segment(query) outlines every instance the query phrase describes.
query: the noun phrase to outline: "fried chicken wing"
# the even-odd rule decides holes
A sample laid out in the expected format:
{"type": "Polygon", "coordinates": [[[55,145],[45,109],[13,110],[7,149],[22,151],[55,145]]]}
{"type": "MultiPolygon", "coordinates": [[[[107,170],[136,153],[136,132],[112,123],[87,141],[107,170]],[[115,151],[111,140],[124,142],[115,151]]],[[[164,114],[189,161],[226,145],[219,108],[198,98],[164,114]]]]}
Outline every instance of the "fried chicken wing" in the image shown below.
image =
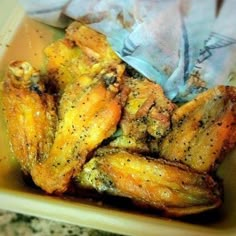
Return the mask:
{"type": "Polygon", "coordinates": [[[213,170],[217,161],[218,163],[223,156],[223,155],[236,145],[236,87],[223,86],[219,86],[198,95],[195,99],[176,109],[172,117],[172,131],[163,139],[160,150],[160,155],[169,160],[182,162],[195,169],[202,172],[213,170]]]}
{"type": "Polygon", "coordinates": [[[170,128],[170,117],[176,106],[169,100],[165,96],[162,89],[159,85],[152,82],[144,78],[140,79],[136,79],[127,77],[125,85],[126,89],[128,96],[124,109],[123,115],[120,122],[121,133],[110,145],[114,147],[127,148],[134,151],[143,152],[152,152],[158,150],[157,144],[160,139],[165,135],[170,128]],[[155,140],[155,145],[151,145],[153,140],[155,140]]]}
{"type": "Polygon", "coordinates": [[[79,22],[75,21],[71,24],[70,24],[66,30],[66,38],[70,40],[76,44],[78,46],[79,46],[84,53],[92,58],[97,61],[110,63],[113,62],[118,62],[118,64],[121,60],[110,46],[106,38],[106,36],[79,22]]]}
{"type": "Polygon", "coordinates": [[[120,85],[122,78],[117,77],[116,73],[110,72],[99,76],[95,78],[80,78],[76,81],[66,87],[59,105],[59,121],[57,130],[55,135],[55,139],[48,157],[45,161],[34,166],[31,172],[34,182],[48,193],[61,193],[66,191],[70,182],[72,177],[78,172],[85,161],[88,154],[115,131],[121,115],[121,108],[118,94],[120,89],[120,85]]]}
{"type": "Polygon", "coordinates": [[[44,51],[47,59],[46,68],[46,78],[28,62],[20,61],[14,61],[9,66],[8,71],[3,87],[3,105],[9,135],[13,151],[21,166],[24,173],[31,176],[34,183],[47,193],[52,194],[60,194],[66,192],[74,179],[80,188],[94,189],[102,193],[129,198],[137,203],[160,210],[170,216],[180,216],[198,213],[218,207],[222,204],[222,189],[220,184],[213,178],[216,164],[220,161],[224,154],[236,146],[236,88],[228,86],[218,86],[201,94],[193,100],[179,107],[164,96],[163,89],[159,85],[143,77],[137,73],[137,77],[129,71],[129,66],[125,65],[109,45],[105,36],[78,22],[74,22],[67,28],[65,37],[49,45],[44,51]]]}
{"type": "Polygon", "coordinates": [[[118,149],[98,149],[95,155],[84,167],[82,171],[76,178],[78,184],[85,188],[93,188],[100,192],[105,192],[113,195],[127,197],[139,202],[164,211],[167,214],[173,216],[179,216],[197,213],[218,207],[221,203],[221,195],[219,185],[208,175],[204,174],[200,174],[181,165],[161,159],[153,159],[135,154],[131,154],[126,151],[118,149]]]}
{"type": "Polygon", "coordinates": [[[40,73],[27,62],[21,61],[13,61],[9,66],[7,75],[6,76],[3,87],[3,104],[9,136],[14,153],[21,165],[22,169],[25,173],[30,173],[31,168],[35,163],[46,159],[53,142],[55,127],[56,129],[57,118],[54,97],[44,92],[44,86],[40,80],[40,73]]]}
{"type": "Polygon", "coordinates": [[[87,73],[92,66],[89,58],[84,55],[79,47],[75,47],[71,42],[63,38],[56,41],[51,44],[44,49],[44,53],[46,56],[47,61],[46,65],[46,69],[51,81],[53,81],[58,88],[58,91],[62,93],[67,85],[75,78],[79,76],[84,73],[87,73]]]}
{"type": "Polygon", "coordinates": [[[120,59],[111,48],[106,40],[105,36],[93,30],[88,27],[77,22],[73,22],[67,29],[65,38],[59,40],[53,43],[46,48],[45,48],[44,52],[47,58],[47,70],[51,77],[59,87],[59,91],[63,91],[66,86],[72,81],[80,76],[89,74],[91,77],[95,76],[101,72],[101,71],[111,67],[115,68],[117,64],[121,63],[120,59]]]}

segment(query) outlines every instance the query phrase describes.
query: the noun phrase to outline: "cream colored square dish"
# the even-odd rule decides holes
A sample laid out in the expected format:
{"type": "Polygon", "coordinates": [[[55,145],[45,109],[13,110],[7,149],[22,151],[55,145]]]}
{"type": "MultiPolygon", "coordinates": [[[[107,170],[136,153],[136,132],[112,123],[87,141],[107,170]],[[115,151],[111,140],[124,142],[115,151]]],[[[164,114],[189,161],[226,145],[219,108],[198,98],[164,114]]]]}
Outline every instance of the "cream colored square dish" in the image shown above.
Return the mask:
{"type": "MultiPolygon", "coordinates": [[[[26,185],[22,178],[18,164],[15,162],[10,149],[1,107],[0,108],[0,208],[60,221],[122,234],[133,235],[176,235],[236,235],[236,183],[235,179],[236,167],[236,150],[226,157],[219,170],[219,174],[222,178],[224,182],[225,193],[223,206],[218,210],[213,213],[197,217],[193,217],[183,221],[164,218],[152,213],[146,213],[129,208],[116,206],[112,204],[102,204],[101,201],[95,201],[82,197],[75,198],[67,197],[57,197],[49,196],[38,190],[26,185]]],[[[15,0],[10,1],[3,0],[0,10],[0,73],[1,79],[10,60],[17,59],[30,61],[35,66],[39,68],[43,65],[42,51],[45,46],[60,36],[60,31],[29,19],[25,16],[23,11],[15,0]]]]}

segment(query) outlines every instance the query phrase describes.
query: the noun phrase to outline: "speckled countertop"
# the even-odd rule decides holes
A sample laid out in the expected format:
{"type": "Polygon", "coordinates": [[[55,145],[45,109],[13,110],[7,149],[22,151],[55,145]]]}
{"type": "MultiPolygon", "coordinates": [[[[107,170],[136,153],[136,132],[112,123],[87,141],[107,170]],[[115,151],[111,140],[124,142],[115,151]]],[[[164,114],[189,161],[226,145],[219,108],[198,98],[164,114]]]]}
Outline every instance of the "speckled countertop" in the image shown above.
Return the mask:
{"type": "Polygon", "coordinates": [[[116,236],[118,235],[106,232],[96,230],[68,224],[48,220],[31,216],[24,215],[12,212],[0,210],[0,236],[116,236]]]}

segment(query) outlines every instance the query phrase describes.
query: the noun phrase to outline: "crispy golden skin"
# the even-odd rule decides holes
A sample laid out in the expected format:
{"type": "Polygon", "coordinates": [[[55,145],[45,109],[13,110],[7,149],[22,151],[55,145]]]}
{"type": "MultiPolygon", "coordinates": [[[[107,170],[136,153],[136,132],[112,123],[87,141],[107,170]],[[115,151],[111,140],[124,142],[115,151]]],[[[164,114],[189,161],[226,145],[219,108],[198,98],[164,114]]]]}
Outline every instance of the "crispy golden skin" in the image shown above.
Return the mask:
{"type": "Polygon", "coordinates": [[[123,115],[119,124],[121,129],[121,135],[116,138],[110,145],[114,147],[125,148],[133,151],[142,152],[150,152],[157,151],[158,147],[157,144],[160,139],[167,133],[170,128],[170,118],[176,106],[169,100],[165,96],[162,89],[159,85],[144,78],[140,79],[136,79],[127,77],[124,90],[126,91],[128,97],[124,107],[123,115]],[[155,145],[151,145],[153,141],[155,145]]]}
{"type": "Polygon", "coordinates": [[[236,138],[236,94],[236,88],[220,86],[200,95],[194,100],[176,109],[176,105],[166,98],[161,87],[147,79],[134,79],[124,75],[125,66],[109,46],[104,36],[77,22],[73,22],[68,28],[64,39],[59,40],[47,47],[45,51],[48,60],[46,69],[50,76],[49,84],[53,81],[58,87],[59,104],[55,102],[53,96],[45,92],[44,85],[38,72],[28,62],[15,62],[10,65],[7,79],[4,83],[3,100],[8,129],[13,149],[25,173],[29,173],[36,184],[48,193],[62,193],[67,191],[72,179],[76,178],[81,187],[98,189],[98,191],[130,198],[140,203],[159,209],[172,216],[177,216],[193,214],[218,207],[221,203],[221,193],[220,188],[211,176],[205,173],[199,173],[212,170],[215,163],[226,152],[235,146],[236,138]],[[158,151],[164,159],[154,159],[144,156],[144,152],[154,155],[158,151]],[[105,139],[112,148],[98,148],[105,139]],[[112,138],[108,139],[117,129],[118,124],[120,129],[112,138]],[[94,157],[86,163],[87,159],[95,152],[94,157]],[[142,152],[143,156],[135,153],[142,152]]]}
{"type": "Polygon", "coordinates": [[[48,46],[44,49],[44,53],[47,59],[46,68],[48,74],[49,74],[51,81],[54,81],[56,87],[58,87],[58,91],[63,92],[64,88],[75,78],[79,76],[84,73],[88,72],[89,68],[91,65],[89,58],[82,54],[81,49],[72,45],[70,41],[63,39],[54,42],[48,46]]]}
{"type": "Polygon", "coordinates": [[[100,192],[105,192],[114,195],[127,197],[141,203],[164,211],[167,215],[174,216],[180,216],[197,213],[218,207],[221,203],[220,190],[216,182],[208,175],[195,172],[181,165],[161,159],[153,159],[135,154],[128,153],[127,151],[116,149],[98,149],[96,154],[84,167],[82,171],[77,177],[77,181],[80,187],[89,188],[93,188],[100,192]]]}
{"type": "Polygon", "coordinates": [[[172,131],[163,139],[160,150],[160,155],[169,160],[182,162],[195,169],[202,172],[213,170],[217,161],[218,163],[223,156],[223,155],[236,145],[236,87],[223,86],[219,86],[198,95],[195,99],[176,109],[172,117],[172,131]]]}
{"type": "Polygon", "coordinates": [[[50,94],[45,93],[43,84],[41,82],[39,72],[27,62],[19,61],[14,61],[9,65],[8,72],[3,85],[3,103],[4,111],[7,123],[7,128],[14,153],[21,165],[22,169],[25,173],[29,173],[32,167],[36,162],[43,161],[47,156],[52,145],[54,137],[54,133],[57,121],[57,115],[56,115],[54,98],[50,94]]]}
{"type": "Polygon", "coordinates": [[[68,84],[82,75],[96,76],[98,74],[102,72],[100,71],[106,70],[111,67],[116,69],[116,65],[121,63],[121,60],[119,58],[111,48],[106,40],[105,36],[93,30],[88,27],[77,22],[73,22],[66,30],[66,37],[55,42],[45,48],[44,52],[47,58],[46,68],[51,77],[59,87],[59,91],[63,91],[68,84]]]}
{"type": "Polygon", "coordinates": [[[113,72],[111,73],[103,74],[96,78],[84,78],[80,81],[81,78],[67,86],[63,94],[59,107],[59,121],[57,130],[55,135],[55,139],[48,157],[45,161],[34,166],[31,172],[34,182],[48,193],[61,193],[66,191],[70,182],[72,177],[78,172],[84,163],[88,154],[115,131],[121,115],[121,108],[118,94],[120,89],[120,83],[122,79],[113,72]]]}
{"type": "Polygon", "coordinates": [[[74,21],[66,30],[66,38],[70,40],[76,44],[78,46],[79,46],[84,53],[92,58],[96,61],[103,62],[108,62],[109,64],[112,62],[119,62],[121,61],[114,51],[109,45],[105,36],[102,34],[85,25],[81,24],[80,22],[74,21]]]}

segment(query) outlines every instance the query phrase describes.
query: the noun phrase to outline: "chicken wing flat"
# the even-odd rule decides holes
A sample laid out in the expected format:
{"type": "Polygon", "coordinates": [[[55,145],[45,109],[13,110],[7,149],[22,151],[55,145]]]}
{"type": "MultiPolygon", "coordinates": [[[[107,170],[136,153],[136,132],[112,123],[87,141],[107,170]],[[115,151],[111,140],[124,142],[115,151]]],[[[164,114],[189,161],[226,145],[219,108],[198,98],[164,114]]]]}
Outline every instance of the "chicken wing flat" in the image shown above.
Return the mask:
{"type": "Polygon", "coordinates": [[[170,119],[171,115],[176,107],[171,101],[166,98],[162,89],[159,85],[146,79],[147,78],[137,79],[128,77],[127,76],[124,91],[125,89],[128,97],[124,107],[123,115],[119,124],[121,131],[121,135],[116,135],[118,136],[110,145],[114,147],[125,148],[133,151],[142,152],[150,152],[157,151],[158,147],[157,144],[160,139],[169,131],[170,127],[170,119]],[[151,145],[153,140],[155,140],[155,145],[151,145]]]}
{"type": "Polygon", "coordinates": [[[35,165],[31,172],[34,182],[48,193],[62,193],[66,191],[70,182],[72,177],[78,172],[85,161],[88,154],[115,131],[121,115],[121,108],[118,94],[120,89],[120,85],[122,78],[117,77],[115,72],[103,74],[96,78],[88,78],[82,77],[67,86],[60,101],[59,110],[59,121],[53,144],[47,159],[43,162],[35,165]]]}
{"type": "Polygon", "coordinates": [[[5,79],[3,87],[3,105],[9,136],[14,153],[21,165],[22,169],[25,173],[30,173],[32,167],[35,163],[46,159],[53,142],[57,119],[54,97],[44,92],[44,87],[40,80],[40,73],[27,62],[21,61],[14,61],[9,65],[8,72],[5,79]]]}
{"type": "Polygon", "coordinates": [[[162,210],[169,216],[180,216],[197,213],[218,207],[221,203],[221,192],[217,183],[208,175],[204,174],[200,174],[181,165],[161,159],[153,159],[135,154],[128,153],[127,151],[116,149],[98,149],[95,155],[84,167],[82,171],[76,178],[79,185],[85,188],[90,188],[95,189],[99,192],[105,192],[109,194],[131,198],[137,202],[162,210]]]}
{"type": "Polygon", "coordinates": [[[176,109],[172,117],[172,130],[163,140],[160,149],[160,155],[169,160],[182,162],[195,169],[202,172],[214,170],[216,163],[220,161],[224,154],[234,147],[236,144],[236,87],[224,86],[218,86],[199,95],[195,99],[176,109]]]}
{"type": "Polygon", "coordinates": [[[105,36],[78,22],[73,22],[67,29],[65,38],[59,40],[53,43],[46,48],[45,48],[44,52],[47,58],[46,68],[51,77],[59,87],[59,91],[63,91],[66,86],[72,81],[82,75],[86,75],[95,76],[104,70],[111,67],[115,67],[122,62],[119,58],[111,48],[106,40],[105,36]]]}

